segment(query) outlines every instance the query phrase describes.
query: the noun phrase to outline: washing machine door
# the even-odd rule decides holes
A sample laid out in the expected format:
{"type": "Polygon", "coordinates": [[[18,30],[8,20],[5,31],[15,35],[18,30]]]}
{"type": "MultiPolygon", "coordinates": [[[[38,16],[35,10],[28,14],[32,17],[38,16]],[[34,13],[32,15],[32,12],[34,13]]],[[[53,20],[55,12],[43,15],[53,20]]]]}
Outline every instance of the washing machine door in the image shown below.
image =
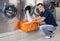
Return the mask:
{"type": "Polygon", "coordinates": [[[30,15],[32,15],[33,6],[31,5],[27,5],[25,8],[25,15],[27,10],[28,10],[30,15]]]}
{"type": "Polygon", "coordinates": [[[38,10],[36,4],[33,8],[32,13],[36,16],[40,16],[41,12],[38,10]]]}

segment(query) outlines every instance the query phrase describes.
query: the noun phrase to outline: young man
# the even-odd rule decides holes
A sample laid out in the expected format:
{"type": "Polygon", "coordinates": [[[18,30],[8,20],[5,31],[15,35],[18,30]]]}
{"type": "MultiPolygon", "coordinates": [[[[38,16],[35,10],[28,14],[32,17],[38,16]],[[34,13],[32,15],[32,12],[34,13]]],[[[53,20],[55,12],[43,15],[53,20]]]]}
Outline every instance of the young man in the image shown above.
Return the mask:
{"type": "Polygon", "coordinates": [[[53,33],[54,30],[55,32],[57,25],[56,20],[54,18],[52,12],[48,9],[45,8],[43,4],[39,3],[38,5],[37,3],[37,8],[41,13],[38,19],[37,17],[33,22],[39,22],[37,23],[45,22],[47,24],[41,25],[40,26],[40,31],[41,29],[42,33],[43,31],[46,36],[46,38],[51,38],[53,33]]]}

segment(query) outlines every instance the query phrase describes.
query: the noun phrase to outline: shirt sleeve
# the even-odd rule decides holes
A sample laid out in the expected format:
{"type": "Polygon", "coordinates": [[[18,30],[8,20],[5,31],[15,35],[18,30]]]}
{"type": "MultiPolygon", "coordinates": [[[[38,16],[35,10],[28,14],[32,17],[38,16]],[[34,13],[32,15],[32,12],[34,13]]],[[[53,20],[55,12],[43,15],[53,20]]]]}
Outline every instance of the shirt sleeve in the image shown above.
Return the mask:
{"type": "Polygon", "coordinates": [[[51,10],[49,10],[45,11],[45,12],[40,14],[41,17],[45,17],[46,18],[51,14],[53,14],[49,11],[51,10]]]}
{"type": "Polygon", "coordinates": [[[47,18],[49,14],[43,13],[45,14],[42,14],[39,16],[47,18]]]}

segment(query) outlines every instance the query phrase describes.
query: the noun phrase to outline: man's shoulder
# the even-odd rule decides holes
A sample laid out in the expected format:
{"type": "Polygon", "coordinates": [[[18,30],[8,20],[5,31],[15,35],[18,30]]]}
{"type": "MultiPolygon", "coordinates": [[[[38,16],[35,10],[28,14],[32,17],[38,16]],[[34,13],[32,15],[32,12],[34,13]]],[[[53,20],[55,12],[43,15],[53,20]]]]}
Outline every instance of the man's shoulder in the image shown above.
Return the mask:
{"type": "Polygon", "coordinates": [[[47,14],[52,14],[51,10],[47,8],[46,11],[47,14]]]}

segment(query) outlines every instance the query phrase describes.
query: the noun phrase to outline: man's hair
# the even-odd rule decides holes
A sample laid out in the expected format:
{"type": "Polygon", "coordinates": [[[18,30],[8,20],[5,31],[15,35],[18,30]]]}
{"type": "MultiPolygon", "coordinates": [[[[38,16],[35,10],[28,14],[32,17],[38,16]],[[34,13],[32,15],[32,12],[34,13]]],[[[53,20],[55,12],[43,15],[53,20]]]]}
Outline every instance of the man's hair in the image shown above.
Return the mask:
{"type": "Polygon", "coordinates": [[[44,6],[42,3],[38,3],[37,6],[41,5],[44,6]]]}
{"type": "Polygon", "coordinates": [[[42,6],[45,8],[44,4],[40,3],[38,3],[37,6],[41,5],[42,6]]]}

